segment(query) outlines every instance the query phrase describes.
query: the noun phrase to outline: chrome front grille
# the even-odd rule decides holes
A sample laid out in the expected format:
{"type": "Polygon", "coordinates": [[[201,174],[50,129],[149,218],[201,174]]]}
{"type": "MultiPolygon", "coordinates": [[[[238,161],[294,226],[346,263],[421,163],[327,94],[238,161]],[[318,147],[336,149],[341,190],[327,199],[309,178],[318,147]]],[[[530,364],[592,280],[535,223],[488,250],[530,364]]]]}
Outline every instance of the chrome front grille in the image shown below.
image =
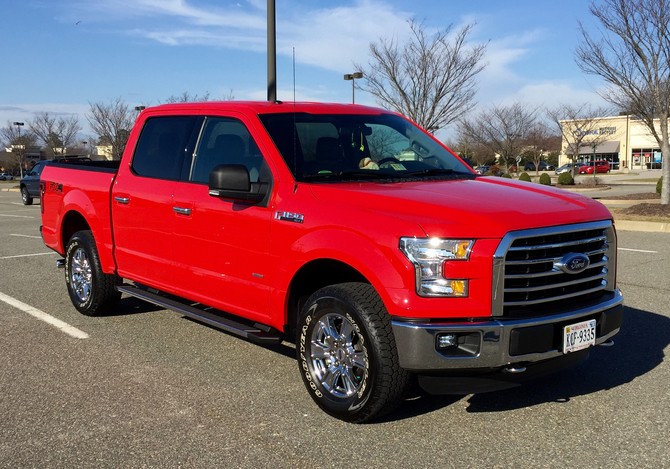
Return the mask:
{"type": "Polygon", "coordinates": [[[612,224],[607,221],[513,232],[504,237],[494,256],[493,309],[493,316],[523,317],[561,312],[572,309],[581,302],[595,301],[600,294],[614,291],[616,263],[616,236],[612,224]],[[565,259],[571,259],[576,257],[582,260],[588,257],[588,266],[576,273],[562,266],[565,259]]]}

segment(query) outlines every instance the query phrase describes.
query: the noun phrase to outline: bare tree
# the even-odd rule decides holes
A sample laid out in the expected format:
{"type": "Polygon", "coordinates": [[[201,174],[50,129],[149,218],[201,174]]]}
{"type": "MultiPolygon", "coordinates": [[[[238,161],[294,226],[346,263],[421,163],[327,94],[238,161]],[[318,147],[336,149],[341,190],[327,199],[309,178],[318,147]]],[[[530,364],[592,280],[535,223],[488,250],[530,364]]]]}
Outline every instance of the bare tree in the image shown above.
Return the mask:
{"type": "Polygon", "coordinates": [[[498,156],[507,170],[510,162],[520,155],[527,144],[530,132],[537,125],[537,110],[528,108],[520,103],[516,103],[509,106],[497,106],[488,110],[484,110],[474,117],[469,119],[462,119],[459,123],[459,132],[461,136],[477,143],[487,148],[498,156]]]}
{"type": "MultiPolygon", "coordinates": [[[[547,110],[547,114],[557,130],[561,133],[562,139],[566,142],[565,155],[574,163],[575,159],[579,157],[580,153],[585,154],[590,152],[581,150],[587,147],[594,147],[600,144],[604,140],[607,135],[601,135],[600,130],[602,117],[611,114],[608,109],[601,107],[596,107],[587,103],[580,104],[564,104],[552,109],[547,110]]],[[[573,177],[574,175],[574,164],[573,166],[573,177]]]]}
{"type": "Polygon", "coordinates": [[[23,172],[25,164],[25,160],[26,150],[30,147],[36,145],[37,137],[29,130],[21,132],[20,127],[15,125],[8,120],[6,127],[0,128],[0,137],[5,145],[11,149],[11,161],[19,168],[21,177],[23,177],[23,172]]]}
{"type": "Polygon", "coordinates": [[[625,110],[643,122],[657,141],[663,156],[663,185],[661,197],[661,204],[670,204],[670,146],[668,122],[670,115],[670,0],[602,0],[591,4],[590,12],[600,23],[599,37],[593,37],[581,23],[580,28],[583,41],[576,49],[576,63],[584,72],[602,77],[610,87],[602,95],[606,100],[625,110]]]}
{"type": "Polygon", "coordinates": [[[412,20],[409,24],[412,33],[410,41],[401,47],[394,39],[382,39],[370,45],[371,59],[366,67],[356,64],[356,68],[364,71],[364,84],[361,88],[375,96],[380,105],[404,114],[426,129],[431,131],[439,129],[460,118],[473,107],[476,88],[475,77],[487,66],[483,61],[487,44],[469,44],[468,40],[474,25],[466,25],[452,35],[451,26],[430,36],[423,24],[412,20]]]}
{"type": "Polygon", "coordinates": [[[526,154],[529,155],[535,167],[536,175],[539,175],[541,161],[547,152],[556,149],[560,149],[560,138],[553,134],[544,122],[537,122],[529,131],[526,138],[526,154]]]}
{"type": "Polygon", "coordinates": [[[67,147],[75,143],[77,138],[77,134],[82,130],[77,116],[73,115],[66,117],[58,117],[52,116],[47,112],[42,112],[35,115],[34,119],[27,124],[29,128],[48,149],[52,155],[67,153],[67,147]]]}
{"type": "Polygon", "coordinates": [[[165,103],[176,103],[199,102],[206,102],[210,100],[210,96],[209,92],[206,92],[201,96],[197,94],[192,94],[187,91],[183,91],[180,95],[172,95],[165,100],[165,103]]]}
{"type": "Polygon", "coordinates": [[[210,93],[206,92],[201,95],[196,94],[192,94],[187,91],[185,91],[178,95],[172,95],[164,101],[167,103],[176,103],[199,102],[205,102],[213,100],[231,101],[235,99],[232,88],[228,94],[220,98],[211,98],[210,93]]]}
{"type": "Polygon", "coordinates": [[[130,106],[123,102],[119,97],[108,103],[89,103],[90,108],[89,115],[86,116],[92,129],[98,137],[100,143],[111,145],[111,151],[112,159],[119,160],[122,155],[126,145],[130,130],[136,117],[130,106]]]}
{"type": "Polygon", "coordinates": [[[465,159],[470,162],[473,166],[479,166],[493,164],[495,163],[495,155],[490,148],[481,145],[480,143],[473,140],[467,135],[460,133],[456,133],[457,140],[454,142],[448,142],[447,145],[453,150],[458,153],[460,157],[465,159]]]}

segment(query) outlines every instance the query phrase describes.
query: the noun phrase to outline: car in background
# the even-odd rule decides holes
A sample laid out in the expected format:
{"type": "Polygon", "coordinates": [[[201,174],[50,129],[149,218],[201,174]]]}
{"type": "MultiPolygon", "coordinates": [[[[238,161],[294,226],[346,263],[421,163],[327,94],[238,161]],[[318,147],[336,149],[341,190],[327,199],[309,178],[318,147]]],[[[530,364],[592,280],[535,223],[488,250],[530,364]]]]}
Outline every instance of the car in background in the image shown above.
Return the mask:
{"type": "Polygon", "coordinates": [[[578,174],[594,174],[594,169],[596,173],[608,173],[610,170],[610,165],[608,161],[603,160],[599,160],[594,162],[586,163],[578,169],[578,174]]]}
{"type": "MultiPolygon", "coordinates": [[[[539,166],[539,171],[550,171],[555,169],[555,167],[554,166],[549,164],[544,161],[540,161],[539,166]]],[[[527,162],[524,167],[525,172],[526,171],[534,171],[536,170],[534,162],[527,162]]]]}
{"type": "Polygon", "coordinates": [[[14,180],[14,176],[8,173],[0,173],[0,181],[10,181],[14,180]]]}
{"type": "Polygon", "coordinates": [[[490,167],[489,166],[481,165],[474,168],[474,169],[477,174],[484,175],[488,173],[490,169],[490,167]]]}
{"type": "Polygon", "coordinates": [[[562,165],[555,170],[555,175],[559,175],[563,173],[568,173],[572,171],[573,167],[575,168],[575,172],[578,173],[580,167],[584,165],[584,163],[567,163],[562,165]]]}
{"type": "Polygon", "coordinates": [[[20,190],[22,202],[25,205],[32,205],[34,198],[40,198],[40,176],[47,162],[48,161],[39,161],[34,165],[30,171],[26,173],[20,181],[20,190]]]}

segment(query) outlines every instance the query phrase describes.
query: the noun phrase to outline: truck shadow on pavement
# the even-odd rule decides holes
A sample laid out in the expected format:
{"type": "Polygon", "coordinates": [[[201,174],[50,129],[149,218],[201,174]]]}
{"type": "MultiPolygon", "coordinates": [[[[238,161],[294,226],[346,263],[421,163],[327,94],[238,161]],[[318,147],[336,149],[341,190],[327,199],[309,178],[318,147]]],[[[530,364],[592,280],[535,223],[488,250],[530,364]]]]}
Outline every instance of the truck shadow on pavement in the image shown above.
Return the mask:
{"type": "Polygon", "coordinates": [[[522,387],[486,395],[474,395],[469,400],[468,412],[493,412],[504,411],[551,402],[562,403],[567,402],[572,398],[614,388],[628,383],[652,370],[664,361],[664,350],[670,343],[670,318],[654,313],[633,308],[626,307],[621,331],[614,338],[614,346],[607,348],[596,347],[592,350],[589,358],[577,366],[529,383],[522,387]]]}
{"type": "MultiPolygon", "coordinates": [[[[576,397],[611,389],[628,383],[652,370],[661,364],[664,358],[664,350],[670,343],[670,318],[658,314],[629,307],[625,307],[622,329],[614,338],[614,347],[597,347],[592,350],[588,359],[576,366],[523,384],[519,387],[501,391],[471,395],[467,399],[467,412],[498,412],[524,408],[546,403],[565,403],[576,397]]],[[[384,421],[403,419],[432,412],[449,406],[466,396],[439,396],[421,395],[407,401],[395,412],[384,418],[384,421]]]]}
{"type": "Polygon", "coordinates": [[[127,316],[145,313],[149,313],[163,310],[163,308],[148,302],[132,297],[123,297],[115,308],[108,312],[104,313],[104,317],[127,316]]]}

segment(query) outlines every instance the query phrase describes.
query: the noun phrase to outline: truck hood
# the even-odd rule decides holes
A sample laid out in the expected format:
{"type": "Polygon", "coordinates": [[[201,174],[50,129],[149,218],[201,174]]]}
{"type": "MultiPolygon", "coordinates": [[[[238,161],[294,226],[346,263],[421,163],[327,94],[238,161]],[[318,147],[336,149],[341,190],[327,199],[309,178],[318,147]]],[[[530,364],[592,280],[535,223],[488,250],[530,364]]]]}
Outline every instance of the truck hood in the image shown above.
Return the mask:
{"type": "Polygon", "coordinates": [[[388,217],[389,227],[403,220],[420,226],[427,236],[462,236],[482,238],[500,238],[510,231],[611,219],[611,215],[605,206],[589,198],[561,189],[496,177],[479,177],[471,180],[427,181],[415,182],[387,183],[364,182],[360,183],[309,184],[313,195],[327,206],[338,207],[349,215],[349,224],[353,208],[366,212],[381,223],[388,217]]]}

